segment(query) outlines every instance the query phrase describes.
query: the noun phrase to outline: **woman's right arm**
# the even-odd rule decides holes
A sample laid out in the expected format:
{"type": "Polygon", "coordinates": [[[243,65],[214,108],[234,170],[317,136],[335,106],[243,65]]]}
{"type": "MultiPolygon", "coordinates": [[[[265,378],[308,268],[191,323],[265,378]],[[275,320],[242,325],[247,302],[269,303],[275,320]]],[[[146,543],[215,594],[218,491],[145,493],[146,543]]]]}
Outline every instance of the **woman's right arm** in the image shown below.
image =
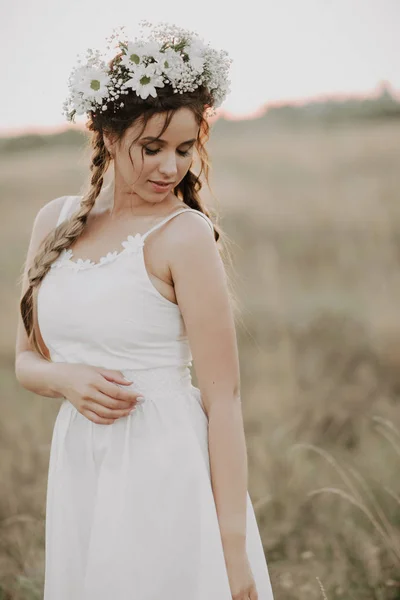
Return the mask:
{"type": "MultiPolygon", "coordinates": [[[[57,378],[55,372],[57,365],[45,359],[34,350],[29,341],[18,305],[18,318],[15,355],[15,371],[18,382],[25,388],[39,395],[56,398],[63,397],[56,384],[57,378]]],[[[43,239],[55,228],[65,197],[61,197],[50,201],[41,208],[35,217],[26,259],[22,281],[21,300],[28,287],[28,271],[43,239]]],[[[44,341],[42,345],[45,349],[44,341]]]]}

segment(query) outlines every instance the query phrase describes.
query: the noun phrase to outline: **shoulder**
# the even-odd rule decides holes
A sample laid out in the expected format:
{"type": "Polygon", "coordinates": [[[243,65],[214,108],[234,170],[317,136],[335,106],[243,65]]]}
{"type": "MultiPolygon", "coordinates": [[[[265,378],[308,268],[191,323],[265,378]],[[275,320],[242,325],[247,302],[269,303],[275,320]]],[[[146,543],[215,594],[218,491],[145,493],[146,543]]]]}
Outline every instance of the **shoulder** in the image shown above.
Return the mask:
{"type": "Polygon", "coordinates": [[[62,196],[51,200],[42,206],[35,217],[35,225],[41,228],[50,230],[55,228],[60,221],[70,215],[80,196],[62,196]]]}
{"type": "Polygon", "coordinates": [[[69,196],[62,196],[51,200],[42,206],[37,213],[34,220],[32,231],[32,236],[31,245],[35,247],[39,246],[41,241],[56,227],[62,211],[65,210],[66,204],[71,197],[69,196]]]}
{"type": "Polygon", "coordinates": [[[222,275],[223,264],[215,237],[209,223],[201,214],[191,211],[187,211],[176,216],[170,223],[170,227],[166,233],[165,243],[169,266],[175,282],[178,277],[191,279],[194,271],[198,280],[202,279],[202,272],[204,276],[203,280],[208,279],[211,273],[222,275]]]}
{"type": "Polygon", "coordinates": [[[55,227],[56,224],[62,210],[69,197],[67,196],[62,196],[51,200],[42,206],[36,215],[35,220],[35,224],[42,227],[55,227]]]}
{"type": "Polygon", "coordinates": [[[168,239],[167,242],[179,250],[196,247],[214,247],[216,244],[213,231],[211,227],[212,222],[203,215],[200,211],[194,210],[181,212],[170,221],[167,234],[168,239]]]}

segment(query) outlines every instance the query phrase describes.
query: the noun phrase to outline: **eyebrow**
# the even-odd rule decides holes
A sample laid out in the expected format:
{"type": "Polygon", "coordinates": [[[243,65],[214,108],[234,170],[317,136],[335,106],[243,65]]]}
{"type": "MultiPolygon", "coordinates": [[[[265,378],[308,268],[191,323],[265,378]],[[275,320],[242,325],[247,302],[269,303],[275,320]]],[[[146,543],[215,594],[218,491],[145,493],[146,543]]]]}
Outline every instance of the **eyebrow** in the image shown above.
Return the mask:
{"type": "MultiPolygon", "coordinates": [[[[160,144],[164,144],[168,143],[164,140],[160,138],[156,138],[151,136],[148,136],[140,139],[143,141],[151,141],[149,142],[156,141],[162,143],[160,144]]],[[[183,145],[193,143],[196,141],[196,137],[192,139],[188,140],[178,145],[183,145]]]]}

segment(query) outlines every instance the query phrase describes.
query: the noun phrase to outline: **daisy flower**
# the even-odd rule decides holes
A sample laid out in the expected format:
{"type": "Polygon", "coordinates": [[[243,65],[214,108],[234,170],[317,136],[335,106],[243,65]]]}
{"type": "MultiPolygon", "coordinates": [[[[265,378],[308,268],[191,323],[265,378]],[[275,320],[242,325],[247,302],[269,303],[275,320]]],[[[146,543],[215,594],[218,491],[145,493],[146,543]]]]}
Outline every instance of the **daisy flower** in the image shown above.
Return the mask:
{"type": "Polygon", "coordinates": [[[82,67],[77,70],[73,77],[73,85],[75,93],[79,94],[83,94],[83,97],[102,102],[103,98],[108,97],[108,86],[110,83],[110,76],[104,71],[101,68],[91,67],[82,67]]]}
{"type": "Polygon", "coordinates": [[[156,42],[149,42],[145,43],[141,42],[131,43],[133,42],[127,42],[123,57],[121,59],[121,63],[129,70],[135,70],[138,65],[143,62],[144,57],[156,58],[160,51],[160,44],[156,42]]]}
{"type": "Polygon", "coordinates": [[[155,58],[158,72],[163,72],[168,73],[169,71],[173,71],[178,73],[182,70],[183,62],[183,58],[180,52],[177,52],[171,48],[166,48],[163,52],[159,52],[159,53],[155,58]]]}
{"type": "Polygon", "coordinates": [[[129,80],[124,84],[124,88],[130,88],[136,92],[142,99],[146,99],[150,94],[153,98],[157,96],[156,87],[164,87],[163,77],[157,73],[154,64],[150,64],[146,66],[139,65],[129,80]]]}

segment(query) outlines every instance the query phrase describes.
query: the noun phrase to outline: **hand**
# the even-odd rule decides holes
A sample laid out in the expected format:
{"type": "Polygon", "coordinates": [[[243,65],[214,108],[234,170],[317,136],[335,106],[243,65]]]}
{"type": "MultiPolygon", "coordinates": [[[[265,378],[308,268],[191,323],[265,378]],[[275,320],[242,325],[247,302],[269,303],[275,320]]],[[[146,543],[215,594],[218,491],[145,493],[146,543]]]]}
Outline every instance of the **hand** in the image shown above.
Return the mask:
{"type": "Polygon", "coordinates": [[[120,385],[131,386],[133,381],[126,380],[120,371],[87,365],[72,363],[54,363],[54,372],[55,386],[60,393],[74,405],[81,414],[96,424],[112,424],[117,419],[128,415],[137,405],[137,400],[140,395],[132,390],[121,389],[120,385]]]}
{"type": "Polygon", "coordinates": [[[248,559],[247,555],[245,551],[239,552],[238,551],[230,552],[228,550],[224,552],[232,598],[232,600],[258,600],[258,595],[255,583],[248,559]]]}

